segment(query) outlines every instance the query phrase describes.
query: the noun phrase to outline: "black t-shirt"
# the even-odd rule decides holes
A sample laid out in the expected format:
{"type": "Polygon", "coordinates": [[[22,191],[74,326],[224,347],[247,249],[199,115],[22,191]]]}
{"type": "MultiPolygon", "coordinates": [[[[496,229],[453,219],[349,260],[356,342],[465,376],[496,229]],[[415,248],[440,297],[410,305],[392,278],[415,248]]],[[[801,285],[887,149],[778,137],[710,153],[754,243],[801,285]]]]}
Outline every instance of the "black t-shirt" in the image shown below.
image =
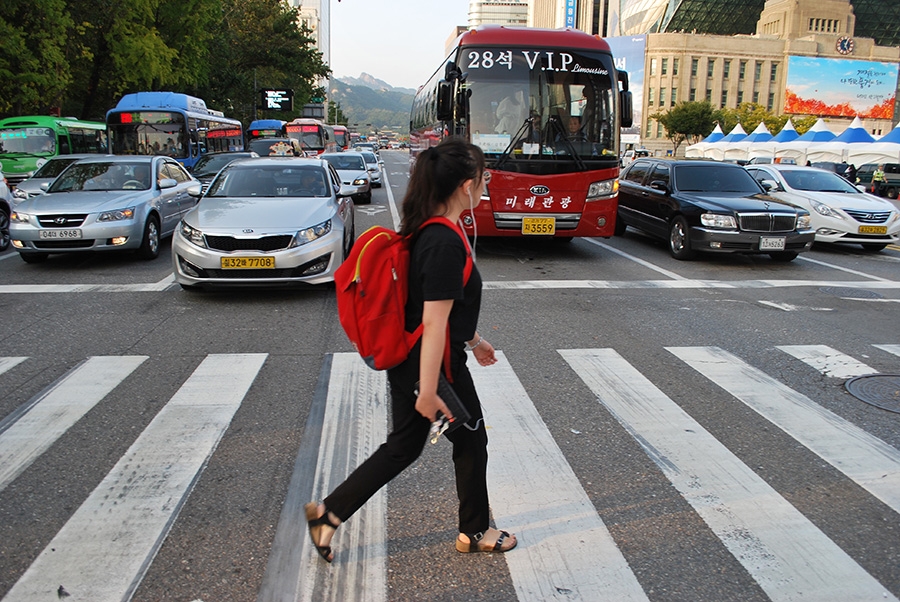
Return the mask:
{"type": "Polygon", "coordinates": [[[424,302],[452,299],[454,303],[449,318],[451,347],[459,348],[474,337],[478,320],[480,308],[482,281],[474,263],[468,282],[463,287],[463,276],[468,250],[458,233],[445,224],[430,224],[417,233],[413,243],[409,273],[409,294],[406,307],[406,329],[411,332],[421,324],[424,302]]]}

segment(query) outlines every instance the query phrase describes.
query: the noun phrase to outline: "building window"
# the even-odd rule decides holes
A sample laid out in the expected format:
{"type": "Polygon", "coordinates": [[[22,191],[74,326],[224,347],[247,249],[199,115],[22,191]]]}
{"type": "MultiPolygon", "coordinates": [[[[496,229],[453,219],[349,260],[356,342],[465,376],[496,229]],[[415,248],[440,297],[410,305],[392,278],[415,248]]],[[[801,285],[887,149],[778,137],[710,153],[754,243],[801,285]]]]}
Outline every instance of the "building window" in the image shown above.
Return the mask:
{"type": "Polygon", "coordinates": [[[770,75],[770,81],[771,83],[775,83],[777,78],[777,67],[778,67],[777,63],[773,63],[771,66],[770,75]]]}
{"type": "Polygon", "coordinates": [[[655,88],[651,87],[647,90],[649,91],[648,98],[648,106],[653,106],[655,100],[654,89],[655,88]]]}
{"type": "Polygon", "coordinates": [[[712,102],[712,90],[711,88],[707,88],[706,93],[704,100],[711,102],[712,102]]]}
{"type": "Polygon", "coordinates": [[[673,87],[671,91],[671,104],[674,106],[677,102],[677,88],[673,87]]]}
{"type": "Polygon", "coordinates": [[[739,89],[737,93],[737,105],[739,106],[743,101],[743,90],[739,89]]]}
{"type": "Polygon", "coordinates": [[[657,67],[657,59],[655,58],[651,58],[650,61],[650,71],[649,75],[652,76],[656,75],[657,67]]]}
{"type": "Polygon", "coordinates": [[[665,76],[666,74],[667,76],[668,59],[666,58],[662,58],[661,61],[661,75],[665,76]]]}
{"type": "Polygon", "coordinates": [[[662,123],[657,123],[657,128],[656,137],[661,139],[664,135],[664,129],[662,123]]]}
{"type": "Polygon", "coordinates": [[[678,75],[679,67],[679,59],[677,58],[673,58],[673,62],[672,69],[673,76],[677,76],[678,75]]]}
{"type": "Polygon", "coordinates": [[[730,67],[731,61],[729,60],[724,60],[723,63],[723,77],[724,79],[728,79],[730,74],[730,67]]]}
{"type": "Polygon", "coordinates": [[[696,100],[696,88],[690,88],[689,95],[689,101],[693,102],[694,101],[696,100]]]}
{"type": "Polygon", "coordinates": [[[721,94],[721,99],[720,106],[724,109],[727,105],[727,90],[723,90],[721,94]]]}
{"type": "Polygon", "coordinates": [[[774,109],[775,98],[775,94],[774,92],[769,92],[767,108],[770,111],[774,109]]]}
{"type": "Polygon", "coordinates": [[[711,78],[712,77],[714,72],[715,60],[713,59],[708,59],[707,62],[707,77],[711,78]]]}
{"type": "Polygon", "coordinates": [[[660,106],[664,106],[665,104],[666,90],[665,86],[660,88],[659,100],[659,104],[660,106]]]}
{"type": "Polygon", "coordinates": [[[647,124],[646,137],[648,138],[652,137],[652,121],[648,120],[647,124]]]}
{"type": "Polygon", "coordinates": [[[754,82],[761,80],[762,62],[758,61],[755,63],[754,82]]]}
{"type": "Polygon", "coordinates": [[[739,80],[742,81],[745,79],[746,66],[747,62],[742,60],[739,64],[739,80]]]}
{"type": "Polygon", "coordinates": [[[698,73],[698,69],[699,59],[695,58],[692,58],[691,67],[691,75],[692,77],[696,77],[698,73]]]}
{"type": "Polygon", "coordinates": [[[753,94],[753,103],[755,104],[759,104],[759,93],[758,91],[754,91],[753,94]]]}

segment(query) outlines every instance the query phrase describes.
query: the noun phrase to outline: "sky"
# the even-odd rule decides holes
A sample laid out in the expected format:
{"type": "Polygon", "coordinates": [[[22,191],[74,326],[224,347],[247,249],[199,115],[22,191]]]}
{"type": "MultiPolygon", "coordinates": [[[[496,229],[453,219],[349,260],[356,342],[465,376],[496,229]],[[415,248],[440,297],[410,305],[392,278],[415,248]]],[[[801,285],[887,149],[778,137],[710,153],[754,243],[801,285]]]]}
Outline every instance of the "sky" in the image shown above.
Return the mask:
{"type": "Polygon", "coordinates": [[[331,69],[335,77],[356,77],[365,72],[393,86],[415,89],[424,84],[445,59],[444,43],[457,25],[467,26],[469,0],[339,0],[331,0],[331,69]]]}

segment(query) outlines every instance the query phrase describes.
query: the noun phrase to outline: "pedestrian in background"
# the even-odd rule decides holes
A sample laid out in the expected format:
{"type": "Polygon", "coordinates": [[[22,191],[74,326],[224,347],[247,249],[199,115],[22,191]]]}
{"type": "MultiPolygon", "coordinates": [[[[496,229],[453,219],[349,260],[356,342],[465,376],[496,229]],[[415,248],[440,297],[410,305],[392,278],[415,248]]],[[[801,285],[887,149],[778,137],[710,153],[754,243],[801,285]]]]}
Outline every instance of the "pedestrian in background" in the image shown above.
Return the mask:
{"type": "Polygon", "coordinates": [[[884,164],[879,164],[876,169],[873,173],[872,180],[873,193],[878,196],[881,196],[882,187],[886,180],[885,179],[884,164]]]}
{"type": "Polygon", "coordinates": [[[389,370],[393,430],[383,444],[320,504],[312,503],[305,506],[311,539],[321,557],[330,563],[334,556],[330,544],[336,530],[372,496],[419,457],[438,411],[451,418],[451,414],[437,392],[448,334],[450,343],[450,369],[453,389],[471,415],[469,421],[446,435],[452,444],[459,509],[456,549],[460,552],[506,552],[518,545],[514,535],[490,527],[490,512],[486,479],[487,463],[487,437],[481,406],[466,361],[469,350],[481,366],[489,366],[496,362],[493,346],[476,331],[480,308],[482,281],[475,265],[467,282],[462,275],[471,250],[450,224],[435,223],[422,227],[426,220],[441,215],[457,227],[461,213],[478,202],[489,179],[481,149],[462,140],[450,139],[418,155],[403,204],[402,235],[412,236],[406,326],[411,332],[421,323],[424,327],[422,336],[405,362],[389,370]]]}

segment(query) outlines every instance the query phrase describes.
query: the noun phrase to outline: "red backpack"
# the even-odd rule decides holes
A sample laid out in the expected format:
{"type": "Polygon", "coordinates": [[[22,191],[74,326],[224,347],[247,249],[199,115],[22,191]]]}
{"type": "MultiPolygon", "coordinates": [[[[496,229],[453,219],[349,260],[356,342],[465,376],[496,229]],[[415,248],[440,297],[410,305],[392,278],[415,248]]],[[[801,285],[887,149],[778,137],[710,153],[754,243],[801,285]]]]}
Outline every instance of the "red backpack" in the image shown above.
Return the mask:
{"type": "MultiPolygon", "coordinates": [[[[335,281],[339,321],[349,339],[368,365],[377,370],[391,369],[403,362],[422,334],[423,328],[421,323],[413,333],[405,330],[405,307],[407,299],[410,256],[410,238],[384,227],[376,226],[365,231],[356,241],[349,255],[335,273],[335,281]]],[[[444,223],[459,234],[467,250],[466,262],[463,275],[463,284],[467,283],[472,270],[471,251],[465,235],[460,228],[445,217],[436,217],[425,221],[421,227],[434,223],[444,223]]],[[[449,360],[449,335],[446,342],[445,360],[449,360]]],[[[445,363],[445,372],[450,367],[445,363]]]]}

